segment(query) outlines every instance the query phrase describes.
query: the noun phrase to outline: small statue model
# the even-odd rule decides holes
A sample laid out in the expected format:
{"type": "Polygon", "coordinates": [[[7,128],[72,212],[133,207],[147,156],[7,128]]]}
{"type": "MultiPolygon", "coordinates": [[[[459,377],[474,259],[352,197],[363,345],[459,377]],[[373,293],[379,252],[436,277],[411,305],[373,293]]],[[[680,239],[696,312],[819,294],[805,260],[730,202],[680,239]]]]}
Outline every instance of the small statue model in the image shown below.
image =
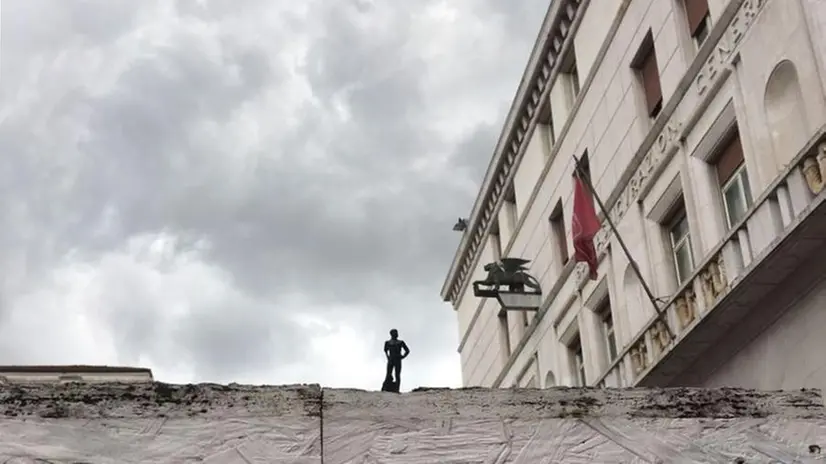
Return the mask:
{"type": "Polygon", "coordinates": [[[387,360],[386,374],[383,386],[381,391],[390,391],[399,392],[400,384],[400,376],[402,364],[402,360],[408,356],[410,351],[406,343],[398,338],[398,331],[393,328],[390,332],[391,338],[384,343],[384,350],[387,360]]]}

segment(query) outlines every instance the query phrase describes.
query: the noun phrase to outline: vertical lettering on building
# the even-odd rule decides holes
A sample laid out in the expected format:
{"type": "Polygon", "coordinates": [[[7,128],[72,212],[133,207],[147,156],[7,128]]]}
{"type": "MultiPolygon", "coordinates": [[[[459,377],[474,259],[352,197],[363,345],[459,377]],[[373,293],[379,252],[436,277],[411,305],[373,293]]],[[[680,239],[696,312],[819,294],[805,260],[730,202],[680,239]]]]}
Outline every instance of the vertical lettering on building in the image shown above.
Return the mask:
{"type": "Polygon", "coordinates": [[[702,96],[708,90],[710,82],[716,80],[722,70],[729,64],[730,60],[746,33],[765,4],[767,0],[745,0],[716,45],[697,75],[695,85],[698,94],[702,96]]]}
{"type": "MultiPolygon", "coordinates": [[[[643,159],[638,168],[618,197],[609,213],[615,224],[620,222],[632,204],[637,201],[640,193],[654,171],[660,166],[669,150],[678,142],[682,124],[669,121],[660,133],[643,159]]],[[[599,254],[605,253],[611,233],[610,227],[606,222],[595,237],[595,245],[599,254]]]]}

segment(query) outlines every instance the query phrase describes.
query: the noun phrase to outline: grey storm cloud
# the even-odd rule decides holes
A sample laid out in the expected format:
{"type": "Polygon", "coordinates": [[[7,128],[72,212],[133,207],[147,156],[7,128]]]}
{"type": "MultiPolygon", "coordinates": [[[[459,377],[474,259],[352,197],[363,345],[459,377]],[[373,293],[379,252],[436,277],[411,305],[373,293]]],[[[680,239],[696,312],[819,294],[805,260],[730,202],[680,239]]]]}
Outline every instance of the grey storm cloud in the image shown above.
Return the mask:
{"type": "MultiPolygon", "coordinates": [[[[94,297],[98,309],[89,313],[109,333],[118,360],[135,362],[147,357],[160,366],[189,365],[195,377],[225,380],[278,365],[313,364],[305,345],[332,329],[297,324],[295,314],[305,312],[337,324],[352,324],[370,340],[383,337],[393,325],[413,347],[416,363],[455,356],[456,336],[454,317],[437,295],[459,238],[450,228],[457,217],[468,213],[546,6],[546,1],[528,0],[512,8],[501,2],[307,1],[299,5],[274,0],[145,2],[122,0],[3,0],[0,51],[0,217],[5,225],[0,232],[0,330],[19,332],[23,312],[34,320],[26,328],[50,323],[33,299],[67,266],[101,269],[94,297]],[[107,257],[134,249],[137,238],[161,233],[177,237],[171,253],[191,256],[220,289],[198,287],[197,279],[156,281],[107,257]],[[161,285],[171,286],[188,309],[173,318],[175,303],[148,290],[161,285]]],[[[30,356],[6,342],[0,345],[0,357],[9,362],[50,362],[48,348],[30,356]]],[[[59,287],[74,294],[88,288],[77,282],[59,287]]],[[[163,276],[176,270],[154,263],[163,276]]]]}

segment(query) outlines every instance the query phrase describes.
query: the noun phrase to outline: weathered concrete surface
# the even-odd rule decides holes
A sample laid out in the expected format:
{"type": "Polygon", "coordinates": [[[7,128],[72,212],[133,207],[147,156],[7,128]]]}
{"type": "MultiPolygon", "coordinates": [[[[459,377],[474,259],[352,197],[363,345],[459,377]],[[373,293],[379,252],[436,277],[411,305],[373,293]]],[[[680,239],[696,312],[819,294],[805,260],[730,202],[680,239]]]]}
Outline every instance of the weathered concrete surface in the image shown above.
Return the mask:
{"type": "Polygon", "coordinates": [[[820,457],[809,452],[809,444],[826,447],[826,420],[819,391],[768,392],[728,389],[706,390],[690,389],[653,390],[643,389],[613,390],[560,388],[549,390],[491,390],[487,389],[435,390],[400,395],[326,389],[323,396],[324,464],[359,462],[402,463],[619,463],[682,462],[686,463],[733,462],[742,457],[747,463],[768,462],[808,462],[793,459],[820,457]]]}
{"type": "Polygon", "coordinates": [[[734,389],[607,390],[562,388],[547,390],[432,389],[403,394],[326,389],[314,385],[271,387],[204,385],[175,386],[151,382],[143,384],[31,384],[0,387],[0,462],[7,463],[302,463],[522,463],[548,463],[739,462],[821,462],[820,446],[826,449],[826,414],[819,391],[762,392],[734,389]]]}
{"type": "Polygon", "coordinates": [[[208,463],[277,463],[318,464],[321,459],[320,428],[321,389],[317,386],[260,387],[232,385],[171,385],[159,383],[133,384],[34,384],[3,386],[0,390],[0,457],[1,463],[208,463]]]}

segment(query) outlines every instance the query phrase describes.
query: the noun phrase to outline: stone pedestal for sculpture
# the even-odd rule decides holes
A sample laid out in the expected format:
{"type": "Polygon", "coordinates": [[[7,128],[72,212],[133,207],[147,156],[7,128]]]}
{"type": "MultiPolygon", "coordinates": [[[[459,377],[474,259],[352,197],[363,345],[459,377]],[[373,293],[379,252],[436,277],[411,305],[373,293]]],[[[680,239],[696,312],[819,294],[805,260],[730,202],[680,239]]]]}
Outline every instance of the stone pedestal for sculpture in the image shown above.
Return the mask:
{"type": "Polygon", "coordinates": [[[556,388],[547,390],[423,389],[404,394],[318,388],[312,385],[272,387],[205,385],[144,384],[39,384],[0,386],[0,462],[171,463],[243,464],[248,463],[428,463],[650,463],[654,462],[713,463],[822,462],[826,456],[826,413],[819,391],[760,392],[737,389],[636,389],[620,390],[556,388]]]}

